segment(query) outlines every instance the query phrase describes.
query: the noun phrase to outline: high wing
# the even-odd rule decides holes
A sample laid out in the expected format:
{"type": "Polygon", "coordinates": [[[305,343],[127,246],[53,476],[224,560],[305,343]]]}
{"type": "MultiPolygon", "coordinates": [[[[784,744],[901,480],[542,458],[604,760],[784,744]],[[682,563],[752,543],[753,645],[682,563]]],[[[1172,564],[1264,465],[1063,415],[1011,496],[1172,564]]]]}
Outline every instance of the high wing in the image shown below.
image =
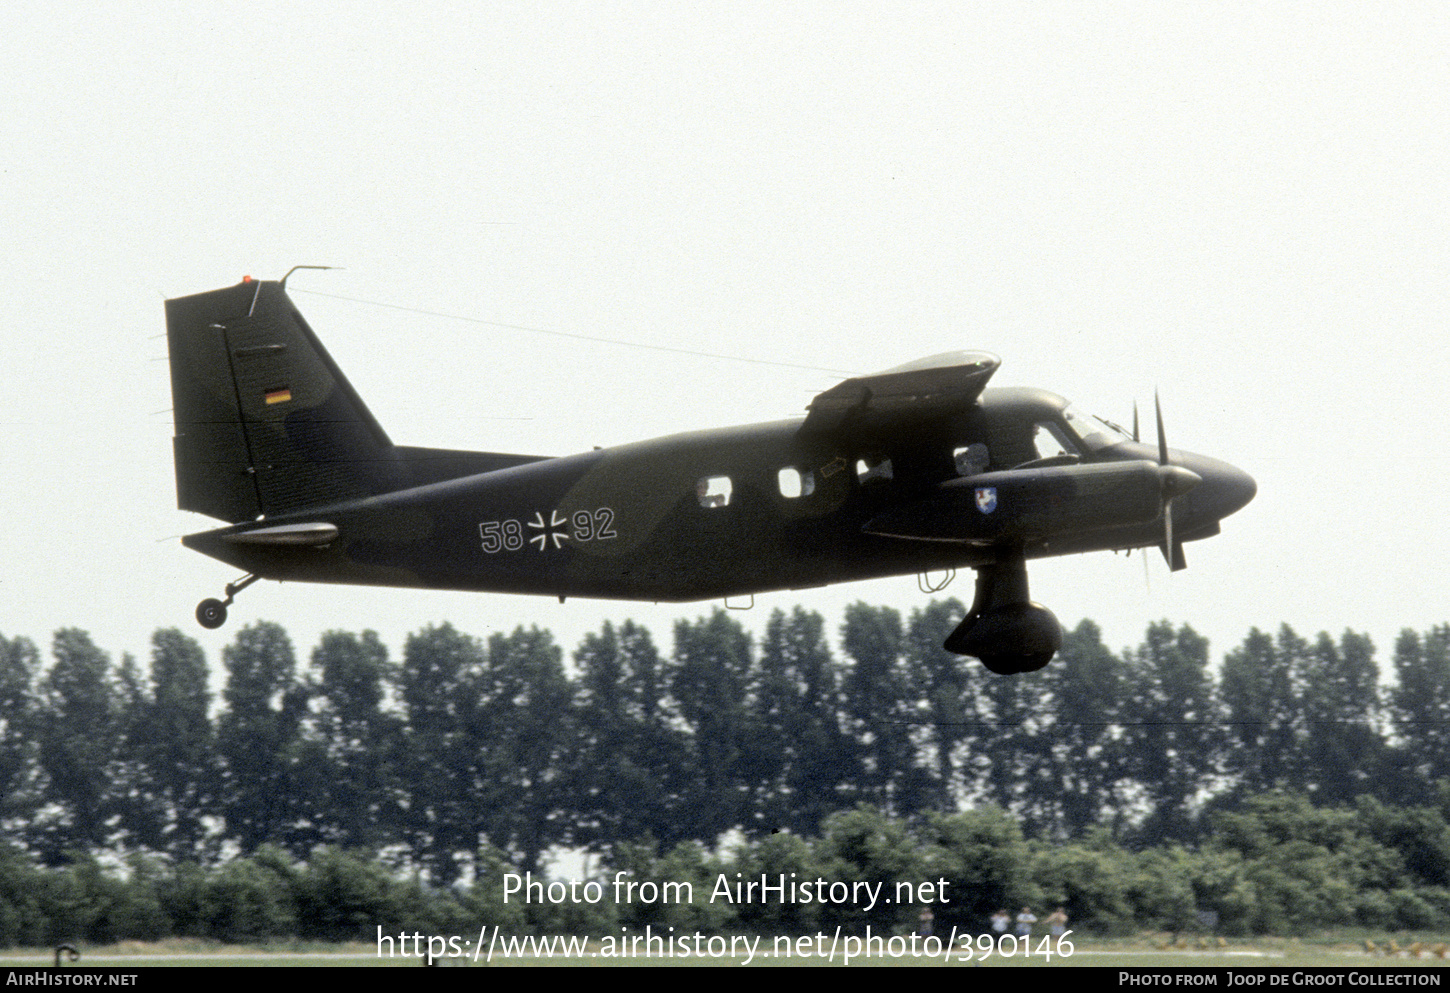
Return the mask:
{"type": "Polygon", "coordinates": [[[931,356],[872,375],[850,378],[819,394],[809,406],[809,413],[801,428],[802,435],[851,435],[858,438],[886,437],[902,429],[964,412],[973,406],[1002,360],[993,354],[980,351],[958,351],[931,356]]]}

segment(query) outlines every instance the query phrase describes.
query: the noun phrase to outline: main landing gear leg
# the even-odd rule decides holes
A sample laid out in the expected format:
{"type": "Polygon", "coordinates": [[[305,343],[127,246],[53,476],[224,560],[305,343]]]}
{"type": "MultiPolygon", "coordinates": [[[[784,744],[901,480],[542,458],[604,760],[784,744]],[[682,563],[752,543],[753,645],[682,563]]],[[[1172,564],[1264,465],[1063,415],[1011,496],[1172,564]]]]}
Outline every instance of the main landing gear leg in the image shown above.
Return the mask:
{"type": "Polygon", "coordinates": [[[249,574],[234,582],[227,584],[225,588],[226,597],[224,601],[211,598],[202,600],[196,608],[195,615],[199,624],[208,629],[216,629],[223,625],[227,618],[227,608],[234,600],[236,594],[262,577],[256,574],[249,574]]]}
{"type": "Polygon", "coordinates": [[[998,674],[1011,674],[1036,671],[1046,665],[1061,646],[1062,638],[1061,627],[1050,610],[1030,600],[1025,561],[1021,556],[1010,556],[979,568],[974,602],[966,618],[943,644],[946,650],[963,655],[975,656],[991,671],[998,674]]]}

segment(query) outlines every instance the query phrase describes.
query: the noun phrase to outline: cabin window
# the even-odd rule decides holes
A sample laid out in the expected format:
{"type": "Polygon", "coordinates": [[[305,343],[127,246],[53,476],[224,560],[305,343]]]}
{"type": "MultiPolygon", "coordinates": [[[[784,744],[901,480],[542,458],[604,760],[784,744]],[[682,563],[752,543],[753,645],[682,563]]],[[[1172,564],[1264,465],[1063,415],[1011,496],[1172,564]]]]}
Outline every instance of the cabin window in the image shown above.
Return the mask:
{"type": "Polygon", "coordinates": [[[700,506],[710,508],[727,506],[730,501],[732,490],[731,479],[727,476],[700,477],[696,485],[696,494],[700,506]]]}
{"type": "Polygon", "coordinates": [[[787,467],[780,470],[777,475],[779,490],[782,496],[792,499],[811,495],[815,488],[814,475],[811,471],[802,472],[793,467],[787,467]]]}
{"type": "Polygon", "coordinates": [[[856,460],[856,474],[859,482],[863,485],[882,483],[890,481],[893,477],[893,471],[890,459],[873,456],[869,456],[856,460]]]}
{"type": "Polygon", "coordinates": [[[967,446],[955,448],[953,453],[955,468],[958,476],[967,477],[987,471],[990,461],[990,455],[987,446],[981,443],[974,443],[967,446]]]}

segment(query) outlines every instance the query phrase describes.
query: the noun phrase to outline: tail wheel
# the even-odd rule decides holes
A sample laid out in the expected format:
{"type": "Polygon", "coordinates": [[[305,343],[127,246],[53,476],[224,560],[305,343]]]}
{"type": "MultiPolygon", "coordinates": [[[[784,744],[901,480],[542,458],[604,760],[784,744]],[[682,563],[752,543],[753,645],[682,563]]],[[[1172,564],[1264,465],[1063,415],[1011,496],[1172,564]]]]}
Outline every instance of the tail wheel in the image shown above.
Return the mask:
{"type": "Polygon", "coordinates": [[[208,629],[215,629],[221,627],[227,619],[227,608],[233,601],[236,594],[262,577],[255,574],[249,574],[234,582],[225,586],[226,600],[208,598],[201,601],[196,608],[195,617],[201,626],[208,629]]]}
{"type": "Polygon", "coordinates": [[[198,622],[203,628],[214,629],[221,627],[227,619],[227,607],[220,599],[208,598],[201,601],[196,608],[195,615],[198,622]]]}

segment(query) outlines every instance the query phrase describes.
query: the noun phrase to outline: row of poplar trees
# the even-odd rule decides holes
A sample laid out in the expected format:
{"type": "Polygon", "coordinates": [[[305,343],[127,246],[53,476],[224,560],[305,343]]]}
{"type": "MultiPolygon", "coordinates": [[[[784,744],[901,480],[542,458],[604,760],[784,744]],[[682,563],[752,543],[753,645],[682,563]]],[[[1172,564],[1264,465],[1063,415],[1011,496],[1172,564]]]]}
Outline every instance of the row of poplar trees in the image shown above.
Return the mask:
{"type": "Polygon", "coordinates": [[[59,865],[75,852],[152,852],[209,865],[275,843],[301,860],[321,844],[386,853],[444,885],[471,871],[473,854],[488,842],[527,870],[557,844],[607,852],[636,839],[713,842],[733,828],[754,839],[780,830],[814,838],[828,815],[865,803],[898,818],[992,804],[1014,816],[1029,837],[1074,839],[1096,824],[1135,847],[1198,839],[1209,814],[1271,789],[1295,791],[1326,807],[1369,795],[1389,804],[1419,803],[1450,770],[1450,625],[1401,635],[1393,651],[1394,687],[1382,686],[1374,646],[1360,633],[1306,640],[1286,626],[1273,636],[1255,630],[1211,667],[1207,641],[1187,627],[1152,624],[1138,648],[1114,653],[1087,620],[1067,635],[1059,659],[1040,673],[1004,678],[941,650],[940,637],[964,612],[952,599],[902,614],[861,602],[847,609],[834,653],[819,613],[776,611],[758,638],[723,611],[675,626],[673,652],[663,652],[646,629],[628,622],[587,635],[569,660],[547,631],[534,627],[480,639],[443,623],[409,635],[397,660],[374,633],[328,632],[301,665],[285,630],[269,622],[243,627],[223,652],[224,690],[214,701],[201,646],[175,629],[156,631],[146,671],[130,655],[114,660],[79,629],[57,632],[49,665],[29,640],[0,638],[0,830],[44,864],[59,865]]]}

